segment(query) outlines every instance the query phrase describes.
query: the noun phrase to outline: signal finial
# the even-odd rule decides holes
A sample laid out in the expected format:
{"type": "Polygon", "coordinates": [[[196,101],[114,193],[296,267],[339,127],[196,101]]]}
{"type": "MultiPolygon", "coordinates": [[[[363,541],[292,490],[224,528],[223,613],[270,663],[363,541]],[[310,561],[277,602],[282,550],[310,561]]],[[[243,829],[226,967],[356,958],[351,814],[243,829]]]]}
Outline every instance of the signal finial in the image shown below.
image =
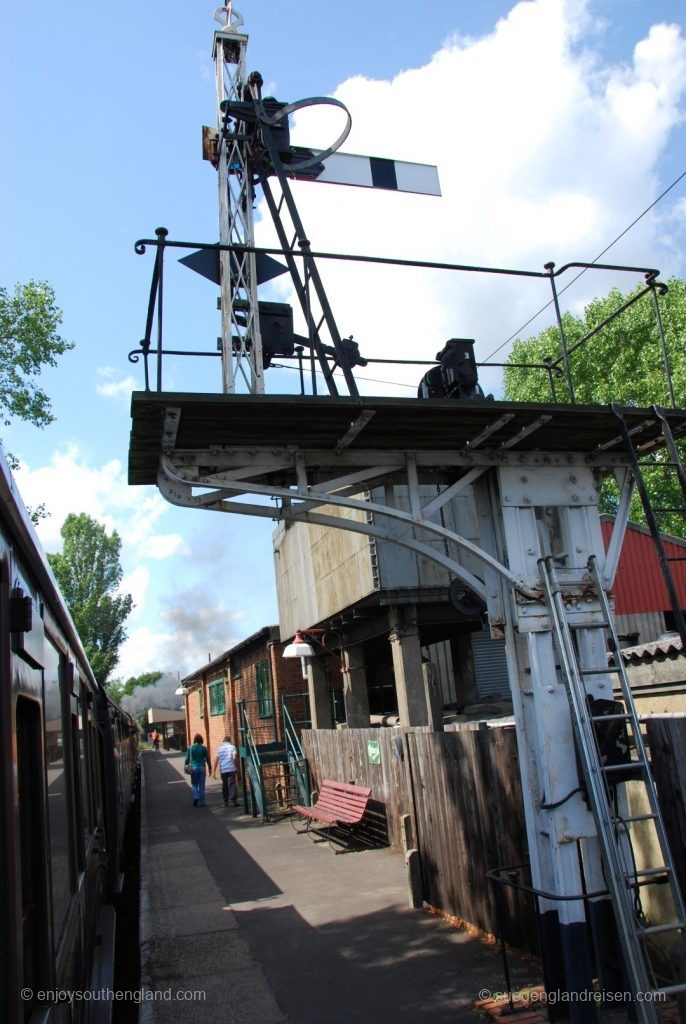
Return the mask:
{"type": "Polygon", "coordinates": [[[232,0],[228,0],[223,6],[216,9],[213,14],[214,19],[220,23],[225,31],[237,31],[244,23],[243,17],[233,6],[232,0]]]}

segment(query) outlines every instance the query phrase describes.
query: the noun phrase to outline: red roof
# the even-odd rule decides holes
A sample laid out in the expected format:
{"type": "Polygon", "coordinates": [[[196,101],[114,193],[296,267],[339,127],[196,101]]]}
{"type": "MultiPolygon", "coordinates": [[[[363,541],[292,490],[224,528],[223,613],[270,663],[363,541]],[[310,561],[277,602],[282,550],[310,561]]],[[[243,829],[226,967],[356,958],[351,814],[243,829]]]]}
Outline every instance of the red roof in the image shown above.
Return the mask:
{"type": "MultiPolygon", "coordinates": [[[[630,523],[626,531],[613,588],[616,615],[667,610],[671,607],[651,536],[647,528],[630,523]]],[[[682,607],[686,607],[686,561],[669,562],[671,572],[682,607]]],[[[663,536],[663,544],[668,558],[686,558],[686,541],[663,536]]],[[[604,543],[608,547],[614,524],[613,516],[601,516],[601,526],[604,543]]]]}

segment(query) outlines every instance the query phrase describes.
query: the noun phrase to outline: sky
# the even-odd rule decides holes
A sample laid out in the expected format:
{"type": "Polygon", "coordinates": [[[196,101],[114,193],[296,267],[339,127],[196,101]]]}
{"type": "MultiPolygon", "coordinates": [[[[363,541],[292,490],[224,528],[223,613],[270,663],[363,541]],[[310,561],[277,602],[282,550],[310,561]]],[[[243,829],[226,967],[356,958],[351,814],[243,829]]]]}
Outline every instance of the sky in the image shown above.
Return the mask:
{"type": "MultiPolygon", "coordinates": [[[[122,537],[123,584],[135,602],[116,675],[124,678],[154,669],[182,677],[277,618],[270,522],[169,506],[154,488],[127,484],[131,391],[144,389],[142,368],[127,359],[143,335],[153,257],[135,255],[134,243],[164,225],[174,239],[212,243],[219,237],[216,173],[201,157],[201,126],[215,124],[212,46],[215,6],[194,0],[170,0],[164,5],[123,0],[114,6],[73,2],[41,12],[20,0],[6,0],[0,12],[2,120],[0,285],[33,279],[50,281],[64,316],[61,334],[76,345],[40,377],[51,398],[55,422],[42,430],[18,422],[3,430],[2,441],[21,461],[17,482],[28,505],[44,503],[51,514],[37,530],[47,552],[59,550],[61,525],[68,512],[87,512],[122,537]]],[[[264,76],[264,92],[286,101],[330,94],[346,103],[354,125],[343,151],[437,164],[442,198],[306,183],[294,187],[300,213],[314,249],[532,270],[576,260],[590,262],[640,217],[604,257],[608,262],[660,268],[663,281],[686,272],[686,153],[686,16],[682,0],[525,0],[449,0],[315,3],[310,0],[243,0],[237,4],[248,36],[248,67],[264,76]]],[[[522,328],[550,299],[544,284],[432,271],[325,264],[320,269],[342,336],[353,335],[365,357],[431,360],[449,337],[474,337],[479,361],[502,362],[513,337],[538,332],[550,322],[550,309],[522,328]]],[[[219,331],[215,287],[170,259],[166,276],[165,345],[211,351],[219,331]]],[[[166,360],[165,390],[221,391],[218,360],[166,360]]],[[[415,393],[420,370],[371,365],[356,372],[361,393],[410,397],[415,393]]],[[[340,114],[320,107],[296,117],[292,141],[324,150],[340,132],[340,114]]],[[[565,306],[578,313],[592,297],[633,286],[638,276],[587,273],[564,293],[565,306]]],[[[266,392],[274,394],[297,391],[296,373],[274,368],[266,373],[266,392]]],[[[261,202],[256,211],[257,244],[271,244],[273,232],[261,202]]],[[[289,301],[288,283],[282,278],[261,290],[261,298],[289,301]]],[[[481,370],[483,388],[499,395],[499,370],[481,370]]]]}

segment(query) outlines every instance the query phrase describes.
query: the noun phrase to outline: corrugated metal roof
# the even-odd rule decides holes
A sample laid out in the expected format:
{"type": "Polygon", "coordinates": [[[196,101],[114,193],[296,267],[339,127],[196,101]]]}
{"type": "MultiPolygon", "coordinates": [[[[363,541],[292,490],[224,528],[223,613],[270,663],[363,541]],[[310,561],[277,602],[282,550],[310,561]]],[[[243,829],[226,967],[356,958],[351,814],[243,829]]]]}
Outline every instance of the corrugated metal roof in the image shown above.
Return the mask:
{"type": "MultiPolygon", "coordinates": [[[[637,524],[629,524],[626,531],[613,588],[616,615],[669,610],[671,606],[651,536],[647,529],[637,524]]],[[[670,567],[682,608],[686,606],[686,562],[671,562],[670,567]]],[[[668,557],[682,558],[686,556],[686,541],[664,535],[663,543],[668,557]]],[[[601,516],[601,527],[606,548],[612,533],[614,518],[610,516],[601,516]]]]}
{"type": "Polygon", "coordinates": [[[662,655],[667,656],[681,653],[683,645],[679,634],[665,636],[655,641],[622,649],[621,654],[625,661],[629,663],[633,662],[650,661],[662,655]]]}

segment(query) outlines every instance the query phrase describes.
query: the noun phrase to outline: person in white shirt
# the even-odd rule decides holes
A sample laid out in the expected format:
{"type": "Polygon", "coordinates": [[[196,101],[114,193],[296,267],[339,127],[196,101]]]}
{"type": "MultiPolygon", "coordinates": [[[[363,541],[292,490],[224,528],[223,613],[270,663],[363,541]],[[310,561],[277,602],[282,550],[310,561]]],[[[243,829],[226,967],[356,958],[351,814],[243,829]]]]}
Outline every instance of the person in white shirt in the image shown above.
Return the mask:
{"type": "Polygon", "coordinates": [[[212,775],[216,776],[217,768],[220,772],[222,783],[222,795],[224,807],[228,805],[230,799],[233,806],[238,805],[236,782],[237,761],[238,755],[237,748],[233,745],[228,734],[216,752],[212,775]]]}

